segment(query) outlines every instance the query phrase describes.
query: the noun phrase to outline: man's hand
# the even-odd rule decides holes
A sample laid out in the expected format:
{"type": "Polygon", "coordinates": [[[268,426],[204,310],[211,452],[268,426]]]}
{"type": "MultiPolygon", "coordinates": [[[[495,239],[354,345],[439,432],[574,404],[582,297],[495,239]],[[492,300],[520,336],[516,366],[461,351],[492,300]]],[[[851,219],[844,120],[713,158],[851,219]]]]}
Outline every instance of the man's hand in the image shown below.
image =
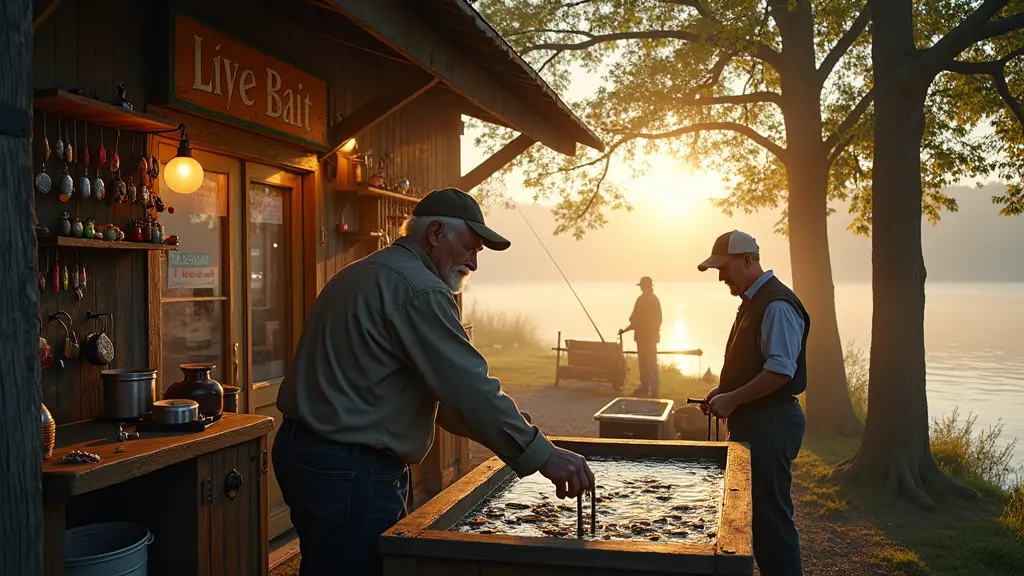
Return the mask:
{"type": "Polygon", "coordinates": [[[619,329],[618,332],[618,336],[620,336],[624,334],[625,330],[623,329],[619,329]]]}
{"type": "Polygon", "coordinates": [[[555,446],[554,452],[539,470],[542,475],[552,481],[556,488],[556,494],[559,499],[567,497],[573,498],[586,491],[593,491],[596,484],[594,475],[585,459],[580,455],[555,446]]]}
{"type": "Polygon", "coordinates": [[[529,413],[524,411],[525,412],[521,412],[522,417],[525,419],[527,423],[532,424],[532,418],[529,413]]]}
{"type": "Polygon", "coordinates": [[[718,387],[715,387],[707,393],[707,394],[704,398],[704,403],[700,404],[699,407],[702,413],[706,416],[709,414],[709,403],[711,399],[720,394],[718,387]]]}
{"type": "Polygon", "coordinates": [[[711,412],[716,416],[720,418],[728,418],[737,406],[734,396],[730,393],[717,393],[710,401],[708,405],[711,412]]]}

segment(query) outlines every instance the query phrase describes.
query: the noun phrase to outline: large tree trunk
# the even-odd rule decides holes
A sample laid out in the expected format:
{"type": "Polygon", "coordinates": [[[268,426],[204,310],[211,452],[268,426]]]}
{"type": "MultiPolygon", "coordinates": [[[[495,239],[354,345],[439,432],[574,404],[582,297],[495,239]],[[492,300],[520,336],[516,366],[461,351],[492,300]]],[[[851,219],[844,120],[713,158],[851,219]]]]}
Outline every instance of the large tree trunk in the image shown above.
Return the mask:
{"type": "Polygon", "coordinates": [[[21,132],[31,113],[31,2],[27,0],[0,0],[0,101],[0,262],[0,275],[3,279],[4,295],[0,300],[0,334],[4,334],[0,354],[0,426],[3,436],[0,451],[0,574],[34,575],[42,573],[42,513],[40,396],[37,384],[39,369],[37,331],[38,292],[36,281],[34,221],[32,199],[29,134],[21,132]]]}
{"type": "Polygon", "coordinates": [[[864,430],[854,412],[849,393],[836,314],[835,292],[833,284],[827,227],[827,162],[819,137],[817,151],[793,155],[787,173],[789,189],[789,235],[794,288],[812,319],[807,352],[808,383],[806,402],[809,433],[821,437],[837,435],[858,437],[864,430]]]}
{"type": "Polygon", "coordinates": [[[904,494],[923,507],[934,506],[934,496],[943,493],[965,494],[971,492],[950,480],[935,462],[930,452],[924,341],[925,269],[921,241],[922,215],[922,185],[920,167],[920,152],[924,126],[924,105],[928,86],[911,85],[908,72],[918,57],[913,42],[910,2],[872,1],[875,127],[872,193],[872,221],[873,307],[868,420],[864,440],[857,454],[844,465],[842,477],[904,494]]]}
{"type": "Polygon", "coordinates": [[[781,71],[787,145],[785,162],[789,192],[788,215],[793,287],[810,315],[811,325],[807,351],[808,383],[806,394],[808,429],[814,435],[825,437],[836,435],[851,436],[862,434],[863,428],[853,410],[848,389],[838,328],[827,228],[828,153],[822,140],[821,89],[817,77],[813,29],[814,17],[810,2],[801,2],[792,9],[774,13],[782,35],[787,67],[781,71]]]}

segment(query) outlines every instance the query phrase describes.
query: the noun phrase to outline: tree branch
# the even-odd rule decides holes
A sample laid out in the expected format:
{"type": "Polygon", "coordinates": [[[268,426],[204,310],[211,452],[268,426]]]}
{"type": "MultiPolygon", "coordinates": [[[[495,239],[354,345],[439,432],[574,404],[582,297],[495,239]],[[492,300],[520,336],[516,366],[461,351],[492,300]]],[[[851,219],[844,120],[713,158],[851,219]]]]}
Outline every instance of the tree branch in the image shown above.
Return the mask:
{"type": "Polygon", "coordinates": [[[1021,103],[1011,92],[1008,86],[1005,75],[1005,68],[1003,68],[993,78],[997,91],[1002,99],[1011,109],[1023,131],[1024,131],[1024,107],[1021,103]]]}
{"type": "Polygon", "coordinates": [[[853,44],[865,29],[870,19],[870,14],[869,7],[865,5],[844,35],[840,38],[830,51],[822,62],[818,69],[819,85],[823,85],[839,61],[847,52],[853,44]]]}
{"type": "Polygon", "coordinates": [[[785,149],[750,127],[736,122],[708,122],[689,125],[665,132],[657,133],[629,132],[620,134],[626,139],[636,139],[657,140],[673,138],[697,132],[714,131],[730,131],[745,136],[779,158],[785,160],[785,149]]]}
{"type": "Polygon", "coordinates": [[[1008,17],[990,21],[986,27],[984,33],[980,39],[983,40],[1002,35],[1003,34],[1024,28],[1024,11],[1008,17]]]}
{"type": "Polygon", "coordinates": [[[865,93],[854,107],[847,115],[832,134],[824,142],[827,151],[829,151],[829,160],[830,164],[843,150],[842,149],[849,145],[851,139],[846,137],[848,132],[854,128],[857,123],[873,102],[873,88],[865,93]]]}
{"type": "Polygon", "coordinates": [[[600,189],[606,178],[609,170],[611,157],[609,155],[605,161],[605,166],[599,179],[595,186],[595,190],[594,191],[584,208],[575,215],[567,224],[574,224],[588,212],[600,193],[600,189]]]}
{"type": "Polygon", "coordinates": [[[696,96],[691,99],[682,101],[680,105],[689,106],[737,105],[763,103],[773,103],[782,108],[782,95],[771,91],[762,91],[733,95],[700,97],[696,96]]]}
{"type": "MultiPolygon", "coordinates": [[[[735,48],[735,40],[724,39],[712,34],[703,34],[682,30],[648,30],[610,33],[606,34],[583,34],[588,36],[588,40],[573,43],[551,42],[538,44],[520,49],[520,54],[524,56],[529,53],[541,50],[575,51],[588,49],[599,44],[625,40],[648,39],[672,39],[695,43],[708,42],[716,46],[728,48],[735,48]]],[[[781,54],[763,43],[757,43],[754,47],[753,56],[767,63],[777,70],[781,64],[781,54]]],[[[565,31],[579,35],[580,31],[565,31]]]]}
{"type": "Polygon", "coordinates": [[[716,20],[701,0],[657,0],[661,3],[693,7],[699,15],[707,19],[716,20]]]}
{"type": "Polygon", "coordinates": [[[601,43],[614,42],[621,40],[638,39],[676,39],[691,42],[699,42],[705,37],[694,32],[666,30],[654,30],[652,31],[637,31],[592,35],[586,41],[575,43],[559,43],[555,42],[538,44],[524,48],[519,52],[523,55],[540,50],[584,50],[601,43]]]}
{"type": "Polygon", "coordinates": [[[535,33],[556,33],[581,35],[591,39],[596,38],[594,34],[587,31],[571,29],[558,29],[538,28],[536,29],[530,29],[513,32],[504,35],[507,37],[512,37],[535,33]]]}
{"type": "Polygon", "coordinates": [[[785,158],[785,149],[748,126],[732,122],[709,122],[690,125],[666,132],[656,133],[634,132],[623,130],[607,130],[620,138],[611,144],[604,153],[592,160],[566,168],[538,174],[537,178],[542,179],[556,174],[574,171],[608,161],[617,149],[628,142],[638,139],[655,140],[670,139],[688,134],[709,131],[730,131],[743,135],[781,159],[785,158]]]}
{"type": "Polygon", "coordinates": [[[985,38],[990,26],[995,24],[990,21],[1010,0],[986,0],[983,4],[976,9],[959,24],[952,29],[930,48],[926,50],[914,65],[913,77],[916,84],[923,87],[930,85],[935,76],[940,72],[961,53],[973,44],[985,38]]]}
{"type": "Polygon", "coordinates": [[[540,74],[544,69],[549,64],[558,56],[563,53],[560,51],[555,51],[550,57],[545,60],[539,68],[537,68],[537,73],[540,74]]]}
{"type": "Polygon", "coordinates": [[[998,60],[992,61],[969,62],[953,60],[943,69],[956,73],[966,75],[987,75],[991,77],[997,92],[1015,116],[1019,124],[1024,128],[1024,108],[1018,98],[1013,95],[1007,83],[1005,72],[1005,67],[1011,60],[1024,55],[1024,47],[1020,47],[998,60]]]}

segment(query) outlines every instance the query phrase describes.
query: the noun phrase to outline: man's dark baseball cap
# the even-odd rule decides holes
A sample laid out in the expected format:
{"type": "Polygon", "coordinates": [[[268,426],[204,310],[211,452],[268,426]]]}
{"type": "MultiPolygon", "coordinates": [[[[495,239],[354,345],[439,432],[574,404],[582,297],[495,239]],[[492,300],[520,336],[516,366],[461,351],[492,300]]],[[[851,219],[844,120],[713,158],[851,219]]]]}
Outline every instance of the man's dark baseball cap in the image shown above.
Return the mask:
{"type": "Polygon", "coordinates": [[[645,277],[642,277],[637,285],[641,287],[646,286],[653,286],[653,282],[652,278],[648,276],[643,276],[645,277]]]}
{"type": "Polygon", "coordinates": [[[445,188],[432,191],[421,199],[416,205],[411,214],[415,217],[435,216],[462,219],[475,232],[482,237],[484,246],[494,251],[502,251],[510,247],[511,242],[495,232],[485,225],[482,211],[476,200],[468,194],[456,188],[445,188]]]}

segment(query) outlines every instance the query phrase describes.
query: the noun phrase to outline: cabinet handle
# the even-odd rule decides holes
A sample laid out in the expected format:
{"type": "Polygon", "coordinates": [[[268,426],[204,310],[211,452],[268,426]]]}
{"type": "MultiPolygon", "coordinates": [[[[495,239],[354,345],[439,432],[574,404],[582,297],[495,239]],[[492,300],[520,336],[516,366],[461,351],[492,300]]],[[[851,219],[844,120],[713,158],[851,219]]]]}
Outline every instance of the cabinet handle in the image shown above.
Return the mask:
{"type": "Polygon", "coordinates": [[[228,474],[225,483],[225,493],[229,498],[233,499],[237,496],[239,491],[243,484],[243,477],[236,469],[232,469],[228,474]]]}

